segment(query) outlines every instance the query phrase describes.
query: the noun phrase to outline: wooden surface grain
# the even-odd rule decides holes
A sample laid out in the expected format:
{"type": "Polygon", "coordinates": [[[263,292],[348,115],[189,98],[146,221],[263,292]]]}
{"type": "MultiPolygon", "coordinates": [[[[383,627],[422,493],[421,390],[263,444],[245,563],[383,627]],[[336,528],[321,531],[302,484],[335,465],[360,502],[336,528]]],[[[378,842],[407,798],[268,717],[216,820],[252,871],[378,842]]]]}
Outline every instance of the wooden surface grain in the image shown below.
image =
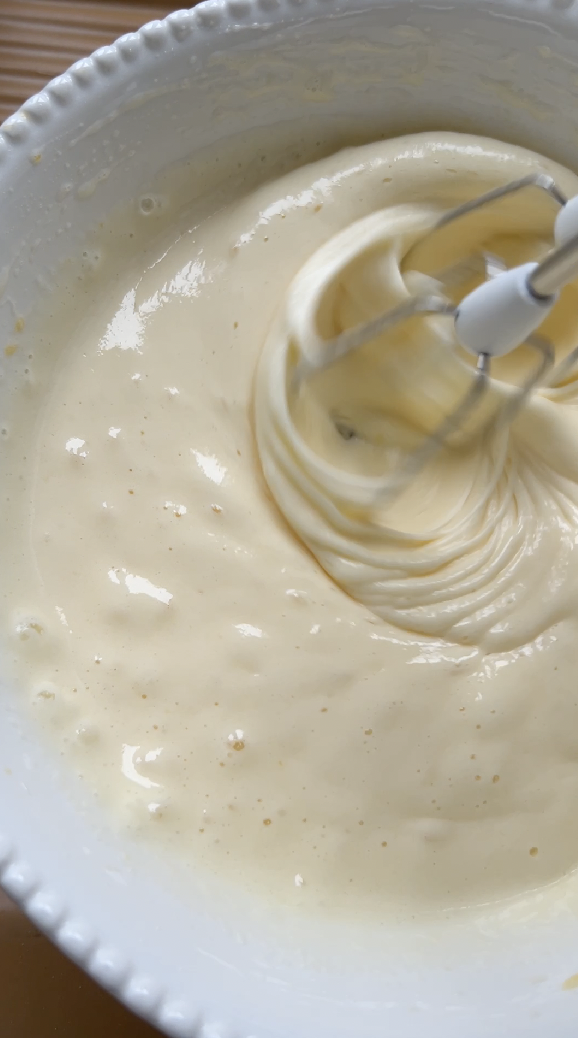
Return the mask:
{"type": "Polygon", "coordinates": [[[125,33],[133,31],[148,21],[166,16],[171,10],[193,5],[193,0],[179,4],[172,0],[61,0],[0,0],[0,124],[28,97],[37,92],[51,79],[65,70],[72,63],[125,33]]]}
{"type": "Polygon", "coordinates": [[[55,948],[12,903],[5,895],[0,892],[0,1033],[3,1038],[161,1038],[158,1031],[131,1014],[55,948]]]}

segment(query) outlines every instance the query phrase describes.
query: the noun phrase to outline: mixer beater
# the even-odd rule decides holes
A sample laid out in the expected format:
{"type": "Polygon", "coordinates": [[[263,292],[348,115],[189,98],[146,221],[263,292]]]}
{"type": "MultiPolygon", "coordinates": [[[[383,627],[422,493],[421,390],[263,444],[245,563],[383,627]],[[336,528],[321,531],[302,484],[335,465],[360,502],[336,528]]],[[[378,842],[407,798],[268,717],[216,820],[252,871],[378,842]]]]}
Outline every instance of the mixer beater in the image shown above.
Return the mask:
{"type": "MultiPolygon", "coordinates": [[[[542,261],[524,263],[509,269],[497,258],[486,253],[469,258],[432,277],[440,284],[440,292],[419,294],[367,323],[348,330],[326,343],[322,356],[308,361],[301,370],[301,376],[323,369],[403,322],[415,316],[444,315],[453,320],[456,344],[477,358],[473,381],[465,396],[384,484],[380,497],[382,503],[395,497],[477,408],[489,387],[492,359],[505,356],[525,343],[537,353],[537,363],[530,375],[488,424],[495,428],[510,423],[534,389],[541,385],[557,383],[566,378],[578,360],[578,343],[552,371],[555,358],[553,344],[536,332],[558,300],[560,290],[578,277],[578,196],[567,200],[549,175],[535,173],[490,191],[445,213],[425,236],[428,240],[453,222],[518,192],[536,189],[547,193],[559,208],[553,227],[554,248],[542,261]],[[452,304],[443,293],[474,273],[482,274],[484,280],[457,304],[452,304]]],[[[406,257],[404,267],[412,270],[413,245],[406,257]]]]}

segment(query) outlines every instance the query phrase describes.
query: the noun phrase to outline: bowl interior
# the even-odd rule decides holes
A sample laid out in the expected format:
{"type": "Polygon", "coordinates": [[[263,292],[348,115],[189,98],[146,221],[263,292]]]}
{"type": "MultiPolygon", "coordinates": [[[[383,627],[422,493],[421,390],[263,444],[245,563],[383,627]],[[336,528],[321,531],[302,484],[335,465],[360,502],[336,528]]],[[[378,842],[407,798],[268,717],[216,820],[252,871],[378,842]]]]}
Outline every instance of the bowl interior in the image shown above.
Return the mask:
{"type": "MultiPolygon", "coordinates": [[[[77,66],[6,125],[0,136],[0,342],[8,342],[17,317],[26,317],[49,290],[63,261],[80,255],[87,234],[110,212],[152,189],[164,169],[234,136],[285,123],[287,144],[304,156],[321,134],[326,150],[400,132],[437,128],[474,131],[531,147],[578,169],[578,21],[563,9],[533,0],[487,4],[464,0],[457,6],[429,3],[315,0],[308,3],[231,1],[229,7],[211,3],[129,38],[77,66]]],[[[0,689],[0,858],[3,883],[62,946],[129,1003],[171,1034],[290,1036],[391,1035],[418,1038],[574,1034],[575,997],[561,985],[578,970],[578,924],[573,904],[546,891],[540,903],[522,904],[477,921],[455,919],[442,927],[423,921],[410,930],[377,929],[373,932],[263,910],[231,892],[213,892],[194,876],[176,878],[166,865],[117,837],[37,735],[15,689],[5,680],[0,689]]],[[[22,366],[1,356],[0,413],[9,415],[12,394],[24,378],[22,366]]]]}

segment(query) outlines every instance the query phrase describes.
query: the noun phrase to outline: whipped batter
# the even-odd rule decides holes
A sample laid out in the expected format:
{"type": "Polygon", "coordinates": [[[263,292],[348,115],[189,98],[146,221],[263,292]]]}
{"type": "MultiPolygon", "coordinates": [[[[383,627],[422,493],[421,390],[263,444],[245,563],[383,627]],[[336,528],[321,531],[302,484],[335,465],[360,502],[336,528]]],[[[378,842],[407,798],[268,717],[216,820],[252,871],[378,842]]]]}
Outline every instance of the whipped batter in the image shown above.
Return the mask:
{"type": "MultiPolygon", "coordinates": [[[[460,263],[465,265],[460,294],[473,287],[465,260],[488,251],[513,266],[526,256],[541,256],[550,244],[553,203],[534,189],[448,224],[442,231],[430,234],[441,209],[433,203],[439,187],[435,173],[428,186],[432,202],[391,205],[354,223],[326,243],[301,270],[270,333],[261,363],[257,391],[257,438],[267,480],[284,514],[330,575],[354,597],[400,628],[498,651],[529,643],[575,605],[575,574],[571,562],[578,522],[576,387],[572,381],[561,389],[554,369],[547,390],[533,394],[514,424],[499,419],[514,391],[541,362],[537,352],[526,345],[491,366],[495,377],[476,412],[464,419],[433,462],[413,472],[410,461],[466,397],[474,378],[470,358],[456,346],[452,320],[441,316],[409,319],[334,362],[330,343],[341,333],[366,324],[414,296],[446,291],[419,270],[436,265],[460,282],[460,263]],[[321,373],[315,365],[322,358],[332,362],[321,373]],[[540,595],[540,610],[528,592],[540,595]]],[[[541,331],[556,344],[558,362],[578,340],[578,286],[573,285],[559,302],[553,320],[544,322],[541,331]]],[[[468,170],[455,170],[457,200],[472,180],[468,170]]]]}
{"type": "MultiPolygon", "coordinates": [[[[145,258],[127,235],[120,252],[124,273],[111,277],[103,231],[103,263],[88,285],[69,284],[82,298],[74,334],[65,336],[59,314],[45,321],[43,374],[21,394],[3,450],[2,469],[10,500],[2,515],[3,624],[24,692],[63,752],[131,832],[153,836],[173,854],[278,898],[336,910],[368,906],[372,913],[488,903],[557,880],[578,863],[578,698],[574,673],[578,632],[576,382],[543,390],[510,430],[484,438],[474,422],[393,505],[382,507],[374,493],[404,451],[427,433],[472,377],[466,359],[455,354],[447,324],[423,320],[343,361],[293,394],[290,369],[304,350],[405,298],[419,280],[445,267],[445,256],[410,251],[440,210],[533,170],[547,170],[568,194],[578,193],[578,177],[529,152],[465,135],[425,134],[347,150],[278,178],[242,198],[235,197],[145,258]],[[296,279],[305,263],[317,270],[340,231],[345,242],[330,279],[317,290],[296,279]],[[335,419],[354,432],[344,440],[335,419]],[[52,367],[63,335],[67,347],[52,367]]],[[[503,205],[482,224],[455,230],[447,256],[465,249],[466,233],[511,263],[539,255],[549,244],[553,214],[548,202],[536,194],[503,205]]],[[[562,357],[577,336],[578,291],[571,285],[545,327],[562,357]]],[[[500,362],[488,407],[500,400],[530,362],[524,354],[500,362]]]]}

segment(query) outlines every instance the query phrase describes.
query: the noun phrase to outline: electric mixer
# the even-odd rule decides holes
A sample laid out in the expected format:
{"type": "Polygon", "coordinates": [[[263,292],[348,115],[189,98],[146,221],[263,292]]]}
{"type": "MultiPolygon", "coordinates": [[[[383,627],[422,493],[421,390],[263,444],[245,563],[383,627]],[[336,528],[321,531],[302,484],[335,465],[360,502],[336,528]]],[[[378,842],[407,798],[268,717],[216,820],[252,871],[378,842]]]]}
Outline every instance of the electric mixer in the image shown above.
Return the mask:
{"type": "MultiPolygon", "coordinates": [[[[417,293],[404,302],[374,319],[323,342],[323,348],[305,355],[297,369],[297,384],[316,371],[327,367],[386,332],[416,316],[441,315],[453,320],[455,346],[476,358],[473,380],[465,395],[416,450],[410,453],[382,487],[380,498],[383,503],[401,492],[408,482],[466,421],[479,406],[490,385],[492,359],[502,357],[526,343],[536,353],[536,363],[530,374],[491,420],[492,426],[509,424],[535,389],[545,384],[558,384],[567,378],[578,359],[578,343],[556,367],[553,344],[536,333],[557,302],[561,289],[578,277],[578,195],[568,200],[549,175],[541,173],[527,176],[492,190],[445,213],[435,223],[422,239],[412,246],[404,261],[405,270],[419,269],[419,256],[425,239],[430,244],[454,222],[519,192],[533,190],[545,192],[559,210],[553,222],[554,247],[541,262],[527,262],[508,269],[499,258],[487,253],[470,256],[433,277],[439,287],[431,292],[417,293]],[[455,305],[444,293],[473,275],[482,274],[482,282],[455,305]]],[[[346,439],[352,431],[340,430],[346,439]]]]}

